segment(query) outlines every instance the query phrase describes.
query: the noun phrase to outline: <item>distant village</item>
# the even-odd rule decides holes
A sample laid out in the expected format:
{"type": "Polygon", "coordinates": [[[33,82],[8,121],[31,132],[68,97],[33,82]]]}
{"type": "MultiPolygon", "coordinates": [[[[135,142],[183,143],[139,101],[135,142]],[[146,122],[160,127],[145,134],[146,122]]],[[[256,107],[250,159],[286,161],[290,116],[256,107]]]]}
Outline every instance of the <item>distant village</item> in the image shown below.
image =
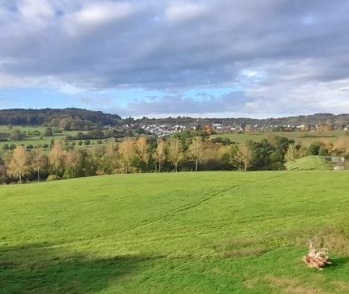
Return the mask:
{"type": "Polygon", "coordinates": [[[206,134],[264,132],[314,132],[345,131],[349,131],[349,114],[339,114],[321,113],[310,115],[304,115],[276,118],[257,119],[253,118],[196,118],[183,116],[162,118],[151,118],[145,117],[137,119],[132,117],[126,118],[122,118],[116,114],[108,114],[97,111],[92,111],[83,109],[69,108],[67,109],[18,109],[0,110],[0,125],[16,126],[42,126],[62,129],[66,131],[84,131],[102,129],[124,133],[138,133],[153,134],[159,136],[165,136],[184,131],[197,130],[207,131],[206,134]]]}
{"type": "Polygon", "coordinates": [[[269,125],[261,124],[235,124],[213,123],[200,126],[189,124],[136,124],[124,125],[125,128],[134,128],[136,127],[142,129],[146,133],[158,136],[166,136],[184,131],[196,130],[200,129],[204,130],[208,133],[213,133],[218,134],[229,133],[274,132],[280,131],[289,132],[326,132],[335,130],[336,131],[349,131],[349,125],[334,125],[330,123],[326,124],[299,124],[295,125],[289,124],[267,124],[269,125]]]}
{"type": "Polygon", "coordinates": [[[239,133],[262,132],[318,132],[341,131],[349,131],[349,114],[336,115],[323,113],[325,114],[304,115],[300,116],[277,118],[260,119],[242,118],[192,118],[188,117],[164,118],[158,118],[126,119],[121,122],[124,129],[140,129],[146,133],[161,136],[165,136],[184,131],[197,130],[204,130],[208,133],[213,133],[217,134],[224,133],[239,133]]]}

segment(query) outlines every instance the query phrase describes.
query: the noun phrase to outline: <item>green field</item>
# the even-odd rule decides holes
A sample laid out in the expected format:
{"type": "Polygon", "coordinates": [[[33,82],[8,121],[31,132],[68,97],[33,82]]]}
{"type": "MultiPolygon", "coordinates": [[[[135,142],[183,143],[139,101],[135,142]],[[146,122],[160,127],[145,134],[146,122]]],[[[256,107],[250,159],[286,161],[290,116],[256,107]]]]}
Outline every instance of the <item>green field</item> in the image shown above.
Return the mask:
{"type": "Polygon", "coordinates": [[[332,131],[330,132],[273,132],[251,133],[243,133],[221,134],[213,135],[212,138],[218,137],[227,138],[234,142],[240,143],[244,143],[248,141],[260,141],[263,139],[267,138],[272,135],[275,135],[284,137],[295,140],[296,143],[299,143],[308,148],[312,143],[322,141],[326,141],[333,142],[337,140],[338,138],[346,135],[346,132],[332,131]]]}
{"type": "Polygon", "coordinates": [[[308,156],[301,158],[297,159],[293,162],[287,162],[285,165],[287,170],[333,170],[333,167],[330,162],[327,162],[325,157],[323,156],[318,156],[310,155],[312,156],[308,156]]]}
{"type": "Polygon", "coordinates": [[[116,175],[32,184],[0,186],[0,293],[242,293],[349,293],[349,172],[312,171],[308,172],[219,172],[116,175]],[[308,269],[300,259],[307,253],[308,239],[316,241],[324,240],[334,264],[322,271],[308,269]]]}
{"type": "MultiPolygon", "coordinates": [[[[75,136],[79,131],[66,131],[60,130],[60,132],[52,134],[54,136],[43,136],[44,131],[46,127],[37,126],[39,127],[31,126],[20,126],[12,127],[0,125],[0,134],[7,134],[7,135],[11,134],[12,130],[19,130],[26,135],[23,140],[16,140],[0,141],[0,157],[3,153],[3,148],[5,144],[9,146],[13,144],[17,146],[21,145],[26,146],[31,145],[34,147],[42,146],[46,144],[50,145],[52,140],[57,141],[64,140],[68,136],[75,136]],[[39,131],[41,135],[28,135],[29,132],[39,131]]],[[[95,139],[89,140],[91,145],[96,143],[99,140],[95,139]]],[[[71,142],[75,142],[76,144],[80,141],[86,141],[84,140],[71,140],[71,142]]],[[[82,132],[85,133],[87,132],[82,132]]]]}
{"type": "Polygon", "coordinates": [[[44,133],[45,127],[39,127],[41,126],[36,127],[32,126],[28,127],[25,126],[21,127],[20,126],[12,127],[0,125],[0,133],[5,134],[10,134],[14,130],[18,130],[26,135],[25,139],[21,140],[17,140],[1,141],[0,144],[0,154],[2,149],[5,144],[9,145],[14,144],[17,146],[22,144],[25,146],[31,145],[36,146],[46,144],[50,145],[52,138],[56,141],[62,140],[68,135],[75,135],[77,132],[70,131],[66,131],[61,133],[57,133],[52,136],[44,137],[41,135],[44,133]],[[39,135],[28,135],[28,133],[38,131],[42,134],[39,135]]]}

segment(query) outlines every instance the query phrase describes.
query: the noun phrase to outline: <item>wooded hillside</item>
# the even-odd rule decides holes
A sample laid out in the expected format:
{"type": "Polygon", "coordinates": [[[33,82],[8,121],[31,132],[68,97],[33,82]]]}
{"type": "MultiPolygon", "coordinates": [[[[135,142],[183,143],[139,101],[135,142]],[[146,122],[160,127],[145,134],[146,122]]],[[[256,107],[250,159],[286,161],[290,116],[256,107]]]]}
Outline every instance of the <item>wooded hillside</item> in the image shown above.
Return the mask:
{"type": "Polygon", "coordinates": [[[69,130],[87,129],[94,126],[106,125],[115,126],[121,119],[121,117],[115,114],[106,114],[100,111],[93,111],[82,109],[73,108],[61,109],[51,109],[48,108],[44,109],[16,109],[0,110],[0,125],[21,125],[25,126],[29,125],[31,126],[40,125],[52,127],[60,127],[69,130]]]}

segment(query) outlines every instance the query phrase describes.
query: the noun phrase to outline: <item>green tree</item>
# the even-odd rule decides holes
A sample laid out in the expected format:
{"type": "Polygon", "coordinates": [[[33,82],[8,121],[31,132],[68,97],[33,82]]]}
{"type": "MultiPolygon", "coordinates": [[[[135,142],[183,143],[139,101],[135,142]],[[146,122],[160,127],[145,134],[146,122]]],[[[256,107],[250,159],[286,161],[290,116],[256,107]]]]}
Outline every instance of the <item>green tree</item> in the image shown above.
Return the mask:
{"type": "Polygon", "coordinates": [[[10,138],[11,140],[15,140],[19,141],[24,139],[25,135],[23,133],[22,134],[20,130],[16,129],[15,129],[11,131],[10,138]]]}
{"type": "Polygon", "coordinates": [[[108,143],[100,145],[95,145],[91,150],[91,155],[96,165],[97,173],[98,174],[110,174],[114,172],[116,170],[118,161],[118,155],[117,157],[118,152],[116,144],[111,142],[108,142],[108,143]]]}
{"type": "Polygon", "coordinates": [[[253,167],[258,170],[267,170],[272,169],[272,162],[271,155],[275,150],[275,146],[274,148],[267,139],[263,139],[259,142],[255,142],[251,141],[247,143],[253,153],[253,167]]]}
{"type": "Polygon", "coordinates": [[[8,144],[4,144],[2,148],[3,151],[8,151],[10,148],[8,144]]]}
{"type": "Polygon", "coordinates": [[[49,136],[53,136],[53,131],[51,127],[47,127],[44,131],[43,136],[48,137],[49,136]]]}

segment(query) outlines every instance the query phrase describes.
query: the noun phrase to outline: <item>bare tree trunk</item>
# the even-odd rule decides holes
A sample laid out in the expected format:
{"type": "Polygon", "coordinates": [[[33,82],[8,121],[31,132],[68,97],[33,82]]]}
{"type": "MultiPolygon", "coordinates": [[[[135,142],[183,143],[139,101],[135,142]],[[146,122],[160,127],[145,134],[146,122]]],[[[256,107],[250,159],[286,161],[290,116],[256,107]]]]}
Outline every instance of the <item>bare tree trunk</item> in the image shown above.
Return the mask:
{"type": "Polygon", "coordinates": [[[198,169],[198,160],[195,160],[195,170],[197,173],[198,169]]]}

